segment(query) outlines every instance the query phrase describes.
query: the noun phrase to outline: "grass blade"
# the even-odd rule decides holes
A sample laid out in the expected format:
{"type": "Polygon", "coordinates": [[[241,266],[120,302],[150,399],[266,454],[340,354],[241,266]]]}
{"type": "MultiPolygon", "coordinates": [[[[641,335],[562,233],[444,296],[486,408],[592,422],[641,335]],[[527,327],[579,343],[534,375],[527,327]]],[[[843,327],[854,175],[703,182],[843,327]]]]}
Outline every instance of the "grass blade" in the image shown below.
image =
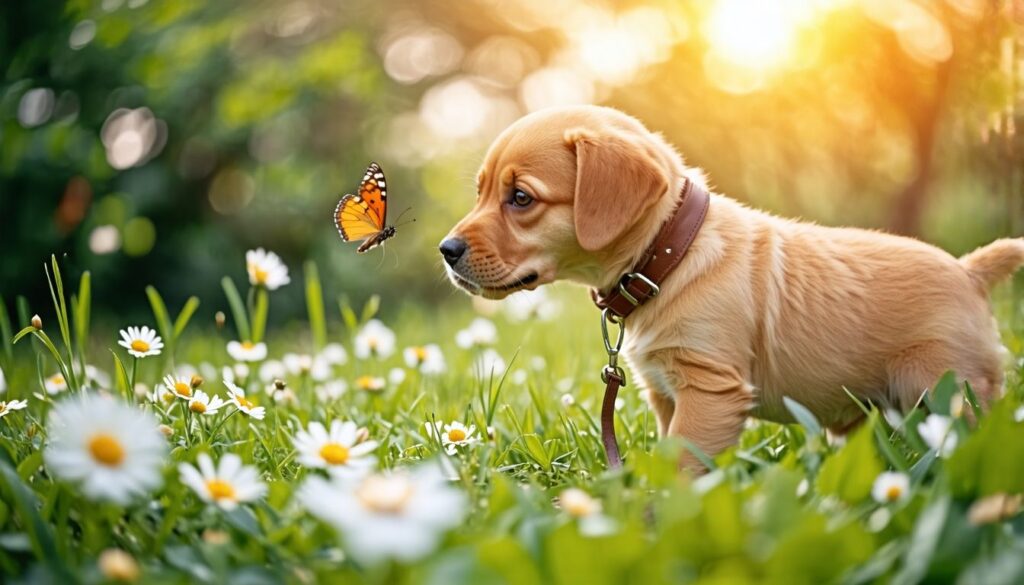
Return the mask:
{"type": "Polygon", "coordinates": [[[252,337],[251,341],[255,343],[262,341],[265,332],[268,312],[269,310],[269,295],[267,289],[261,286],[256,289],[255,296],[255,302],[252,314],[252,337]]]}
{"type": "Polygon", "coordinates": [[[86,347],[89,333],[91,314],[91,275],[89,271],[85,271],[81,277],[77,299],[73,297],[72,302],[72,313],[75,330],[75,337],[79,360],[84,372],[84,368],[87,362],[86,353],[86,347]]]}
{"type": "Polygon", "coordinates": [[[43,521],[38,511],[40,507],[37,497],[24,483],[9,462],[4,457],[0,462],[0,477],[6,492],[10,495],[14,510],[20,515],[29,535],[35,555],[52,570],[65,576],[69,581],[64,582],[73,582],[58,554],[53,534],[50,527],[43,521]]]}
{"type": "Polygon", "coordinates": [[[315,350],[319,352],[327,343],[327,333],[324,302],[321,283],[315,262],[310,260],[306,262],[304,267],[306,300],[309,320],[315,350]]]}
{"type": "Polygon", "coordinates": [[[198,297],[192,295],[187,301],[179,313],[174,323],[172,338],[176,341],[184,330],[200,304],[198,297]]]}
{"type": "Polygon", "coordinates": [[[247,316],[246,315],[245,306],[238,291],[230,277],[225,276],[222,280],[222,286],[230,306],[240,340],[251,340],[251,333],[247,316]]]}

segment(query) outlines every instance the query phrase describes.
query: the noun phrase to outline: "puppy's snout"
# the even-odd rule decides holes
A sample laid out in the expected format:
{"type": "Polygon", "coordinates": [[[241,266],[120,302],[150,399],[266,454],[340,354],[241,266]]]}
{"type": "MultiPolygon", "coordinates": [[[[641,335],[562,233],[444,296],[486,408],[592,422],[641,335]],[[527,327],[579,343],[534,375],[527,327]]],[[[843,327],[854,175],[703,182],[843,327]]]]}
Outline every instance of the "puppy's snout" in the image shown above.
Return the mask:
{"type": "Polygon", "coordinates": [[[446,262],[450,266],[454,266],[464,254],[467,248],[466,242],[459,238],[452,237],[446,239],[441,242],[439,249],[446,262]]]}

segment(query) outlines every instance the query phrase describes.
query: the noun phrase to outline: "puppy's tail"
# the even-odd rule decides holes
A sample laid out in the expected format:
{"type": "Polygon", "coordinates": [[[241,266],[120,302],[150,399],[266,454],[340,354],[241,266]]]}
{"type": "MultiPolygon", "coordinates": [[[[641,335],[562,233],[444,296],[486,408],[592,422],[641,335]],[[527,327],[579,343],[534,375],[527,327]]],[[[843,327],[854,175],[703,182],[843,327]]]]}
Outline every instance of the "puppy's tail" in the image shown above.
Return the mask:
{"type": "Polygon", "coordinates": [[[1024,238],[1007,238],[997,240],[958,259],[967,271],[987,288],[988,288],[1015,272],[1020,266],[1024,265],[1024,238]]]}

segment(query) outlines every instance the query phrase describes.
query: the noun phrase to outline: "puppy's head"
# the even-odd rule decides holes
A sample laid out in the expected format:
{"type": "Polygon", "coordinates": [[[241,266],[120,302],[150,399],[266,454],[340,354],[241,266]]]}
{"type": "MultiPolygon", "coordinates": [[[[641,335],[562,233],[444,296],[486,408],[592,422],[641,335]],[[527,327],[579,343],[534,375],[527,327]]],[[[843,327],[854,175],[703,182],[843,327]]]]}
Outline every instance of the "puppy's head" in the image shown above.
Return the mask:
{"type": "Polygon", "coordinates": [[[460,288],[488,298],[502,298],[511,293],[563,278],[594,284],[616,249],[629,246],[629,233],[653,204],[662,199],[681,170],[677,155],[633,118],[610,108],[581,106],[546,110],[526,116],[505,130],[492,144],[478,173],[476,205],[449,233],[439,246],[450,278],[460,288]]]}

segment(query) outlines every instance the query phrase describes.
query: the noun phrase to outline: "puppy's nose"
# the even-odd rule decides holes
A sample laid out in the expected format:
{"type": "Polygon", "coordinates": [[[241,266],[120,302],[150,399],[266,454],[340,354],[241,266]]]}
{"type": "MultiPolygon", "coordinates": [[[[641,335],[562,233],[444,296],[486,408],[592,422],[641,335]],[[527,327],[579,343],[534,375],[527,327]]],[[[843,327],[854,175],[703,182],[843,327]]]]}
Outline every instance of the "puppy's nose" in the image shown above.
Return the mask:
{"type": "Polygon", "coordinates": [[[439,249],[445,260],[449,266],[454,266],[466,251],[467,245],[464,240],[457,238],[447,238],[440,244],[439,249]]]}

